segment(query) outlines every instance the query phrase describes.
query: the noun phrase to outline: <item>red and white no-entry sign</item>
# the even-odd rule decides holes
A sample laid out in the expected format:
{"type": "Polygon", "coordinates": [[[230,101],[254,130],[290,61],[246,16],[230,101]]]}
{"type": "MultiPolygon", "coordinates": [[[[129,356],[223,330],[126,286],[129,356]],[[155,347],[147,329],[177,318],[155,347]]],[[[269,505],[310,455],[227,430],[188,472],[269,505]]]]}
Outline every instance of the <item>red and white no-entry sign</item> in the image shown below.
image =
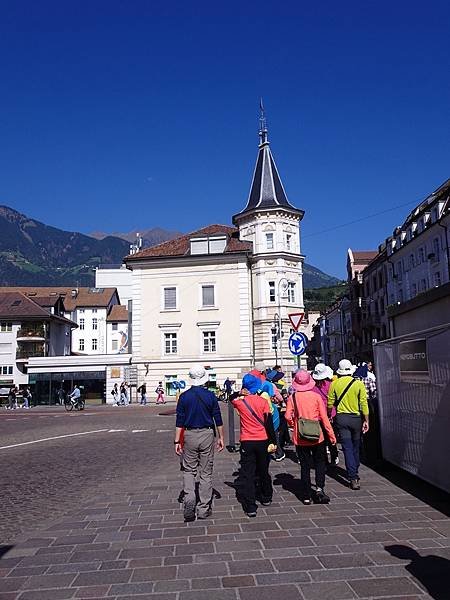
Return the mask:
{"type": "Polygon", "coordinates": [[[300,312],[298,313],[292,313],[288,315],[290,321],[292,326],[295,331],[298,331],[299,326],[300,326],[304,316],[304,312],[300,312]]]}

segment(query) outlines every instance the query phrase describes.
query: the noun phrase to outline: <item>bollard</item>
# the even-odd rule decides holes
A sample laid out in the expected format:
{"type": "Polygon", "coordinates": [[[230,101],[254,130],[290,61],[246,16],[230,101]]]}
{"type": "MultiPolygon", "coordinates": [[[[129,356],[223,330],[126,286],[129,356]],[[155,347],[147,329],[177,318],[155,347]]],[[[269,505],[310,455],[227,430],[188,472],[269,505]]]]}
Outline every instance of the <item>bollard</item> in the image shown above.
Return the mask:
{"type": "Polygon", "coordinates": [[[226,448],[231,453],[240,451],[236,446],[235,432],[234,423],[234,415],[235,417],[234,408],[232,403],[229,399],[228,404],[228,440],[229,442],[226,448]]]}

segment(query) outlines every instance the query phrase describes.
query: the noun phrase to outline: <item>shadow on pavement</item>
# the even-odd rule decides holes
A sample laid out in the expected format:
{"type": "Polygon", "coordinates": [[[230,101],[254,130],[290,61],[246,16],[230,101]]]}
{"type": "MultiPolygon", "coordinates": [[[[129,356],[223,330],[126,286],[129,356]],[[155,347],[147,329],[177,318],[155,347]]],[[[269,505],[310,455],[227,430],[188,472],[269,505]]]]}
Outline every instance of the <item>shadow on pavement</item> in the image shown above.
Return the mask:
{"type": "MultiPolygon", "coordinates": [[[[387,462],[383,462],[381,465],[376,467],[372,465],[368,467],[398,487],[444,514],[445,516],[450,517],[450,494],[445,492],[409,473],[387,462]]],[[[450,591],[448,597],[450,599],[450,591]]]]}
{"type": "Polygon", "coordinates": [[[301,501],[303,497],[302,488],[301,482],[299,478],[295,478],[292,474],[286,473],[280,473],[275,475],[273,482],[273,486],[281,486],[284,490],[289,492],[293,494],[297,499],[301,501]]]}
{"type": "Polygon", "coordinates": [[[12,545],[0,545],[0,559],[11,550],[14,546],[12,545]]]}
{"type": "Polygon", "coordinates": [[[450,572],[450,561],[442,557],[433,555],[421,556],[416,550],[404,545],[391,545],[385,546],[385,550],[395,557],[401,559],[408,560],[411,562],[405,568],[417,581],[434,600],[448,600],[449,594],[448,576],[450,572]]]}
{"type": "Polygon", "coordinates": [[[349,483],[347,474],[346,470],[340,467],[333,465],[328,465],[327,472],[327,476],[340,484],[345,487],[349,488],[349,483]]]}

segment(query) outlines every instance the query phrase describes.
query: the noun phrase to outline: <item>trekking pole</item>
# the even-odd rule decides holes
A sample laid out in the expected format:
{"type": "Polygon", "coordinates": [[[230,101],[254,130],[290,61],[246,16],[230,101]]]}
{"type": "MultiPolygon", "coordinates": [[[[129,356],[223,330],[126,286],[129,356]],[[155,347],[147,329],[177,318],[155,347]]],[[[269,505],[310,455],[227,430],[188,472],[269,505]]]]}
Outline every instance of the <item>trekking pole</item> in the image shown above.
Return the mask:
{"type": "Polygon", "coordinates": [[[228,437],[229,443],[226,447],[230,453],[236,452],[239,450],[236,446],[235,434],[234,421],[234,407],[231,401],[229,399],[228,404],[228,437]]]}

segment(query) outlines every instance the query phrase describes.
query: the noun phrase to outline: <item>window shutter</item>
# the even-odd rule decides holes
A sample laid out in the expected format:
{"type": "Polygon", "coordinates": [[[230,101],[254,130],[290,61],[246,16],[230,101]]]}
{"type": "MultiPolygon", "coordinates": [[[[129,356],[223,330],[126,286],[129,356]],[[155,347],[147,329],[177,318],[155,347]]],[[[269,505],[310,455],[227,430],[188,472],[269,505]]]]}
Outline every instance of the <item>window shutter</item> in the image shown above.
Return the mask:
{"type": "Polygon", "coordinates": [[[214,286],[202,286],[202,303],[203,307],[210,306],[214,306],[215,304],[214,291],[214,286]]]}
{"type": "Polygon", "coordinates": [[[164,288],[164,308],[167,309],[175,309],[176,307],[176,289],[175,287],[172,287],[168,288],[164,288]]]}

